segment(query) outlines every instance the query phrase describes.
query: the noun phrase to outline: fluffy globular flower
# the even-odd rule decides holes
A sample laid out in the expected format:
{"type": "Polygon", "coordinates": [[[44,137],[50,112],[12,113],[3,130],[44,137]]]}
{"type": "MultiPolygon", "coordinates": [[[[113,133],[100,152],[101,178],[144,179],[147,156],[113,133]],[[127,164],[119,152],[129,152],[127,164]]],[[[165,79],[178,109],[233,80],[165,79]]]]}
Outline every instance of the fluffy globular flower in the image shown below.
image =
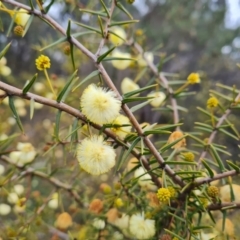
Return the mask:
{"type": "Polygon", "coordinates": [[[117,198],[116,200],[115,198],[114,205],[116,208],[120,208],[125,205],[124,204],[124,203],[122,199],[121,198],[117,198]]]}
{"type": "Polygon", "coordinates": [[[109,40],[115,45],[122,45],[127,36],[126,33],[123,28],[116,26],[110,29],[112,33],[109,34],[109,40]]]}
{"type": "Polygon", "coordinates": [[[112,60],[112,63],[113,67],[114,67],[120,70],[123,70],[130,66],[132,62],[132,60],[125,60],[124,58],[128,59],[131,58],[131,54],[129,53],[125,53],[118,50],[114,50],[112,54],[112,57],[115,58],[123,58],[121,59],[112,60]]]}
{"type": "Polygon", "coordinates": [[[138,183],[141,187],[149,190],[154,190],[152,191],[156,190],[156,187],[152,181],[151,176],[145,171],[143,167],[139,167],[134,173],[134,177],[137,178],[138,178],[138,183]]]}
{"type": "Polygon", "coordinates": [[[229,236],[233,237],[234,235],[234,226],[231,220],[227,218],[225,219],[224,230],[223,229],[223,219],[219,219],[216,223],[216,230],[220,232],[222,232],[228,236],[229,236]]]}
{"type": "MultiPolygon", "coordinates": [[[[121,90],[123,94],[137,90],[140,88],[139,85],[134,82],[134,81],[127,77],[126,77],[122,80],[121,85],[121,90]]],[[[138,95],[137,93],[135,96],[138,95]]]]}
{"type": "Polygon", "coordinates": [[[105,225],[105,221],[101,219],[97,218],[95,218],[94,220],[93,218],[93,223],[92,224],[96,229],[100,230],[104,229],[105,225]]]}
{"type": "Polygon", "coordinates": [[[214,108],[218,106],[219,102],[217,98],[215,97],[210,97],[207,101],[207,107],[210,108],[214,108]]]}
{"type": "Polygon", "coordinates": [[[232,186],[232,189],[234,196],[236,202],[239,202],[240,200],[240,186],[236,184],[232,184],[230,187],[230,185],[226,185],[221,187],[220,190],[220,195],[219,199],[220,198],[222,202],[231,202],[231,188],[232,186]]]}
{"type": "Polygon", "coordinates": [[[24,190],[24,186],[19,184],[15,185],[13,188],[14,190],[19,196],[23,194],[24,190]]]}
{"type": "Polygon", "coordinates": [[[192,73],[187,77],[187,81],[189,84],[193,84],[200,83],[200,77],[198,73],[192,73]]]}
{"type": "Polygon", "coordinates": [[[181,154],[182,158],[186,161],[190,162],[194,162],[195,156],[192,152],[185,152],[181,154]]]}
{"type": "MultiPolygon", "coordinates": [[[[180,131],[175,131],[170,134],[172,135],[170,135],[167,143],[170,144],[175,141],[179,139],[184,136],[182,132],[180,131]]],[[[174,145],[171,147],[176,149],[186,146],[186,142],[185,138],[183,138],[174,145]]]]}
{"type": "Polygon", "coordinates": [[[127,117],[123,115],[119,115],[112,123],[114,125],[111,129],[116,135],[123,139],[127,136],[126,135],[130,133],[131,131],[132,126],[131,125],[130,121],[127,117]],[[121,126],[123,125],[130,125],[128,126],[121,126]]]}
{"type": "Polygon", "coordinates": [[[9,76],[11,74],[11,70],[10,68],[6,66],[7,62],[6,58],[4,57],[3,56],[0,60],[0,75],[5,76],[9,76]]]}
{"type": "Polygon", "coordinates": [[[18,195],[16,194],[18,193],[12,192],[8,194],[8,198],[7,199],[9,203],[13,204],[17,203],[17,202],[19,199],[18,195]]]}
{"type": "Polygon", "coordinates": [[[219,192],[219,191],[218,187],[214,186],[209,186],[207,189],[207,193],[210,197],[215,198],[218,196],[219,192]]]}
{"type": "Polygon", "coordinates": [[[64,212],[60,214],[57,219],[55,223],[55,225],[58,229],[62,230],[66,230],[67,229],[73,224],[72,219],[72,217],[68,214],[70,213],[64,212]]]}
{"type": "Polygon", "coordinates": [[[40,55],[35,61],[35,62],[37,69],[41,71],[45,69],[50,68],[50,64],[51,65],[49,57],[48,57],[44,55],[40,55]]]}
{"type": "Polygon", "coordinates": [[[148,192],[146,196],[146,197],[149,201],[149,205],[154,208],[158,208],[160,205],[160,203],[158,199],[156,194],[152,192],[148,192]]]}
{"type": "Polygon", "coordinates": [[[57,209],[59,205],[59,197],[58,193],[55,193],[51,196],[53,197],[49,200],[48,205],[48,207],[53,209],[57,209]]]}
{"type": "Polygon", "coordinates": [[[9,214],[11,212],[11,208],[8,204],[2,203],[0,205],[0,215],[4,216],[9,214]]]}
{"type": "Polygon", "coordinates": [[[33,161],[37,153],[36,152],[34,148],[31,143],[23,143],[19,142],[17,146],[17,150],[19,151],[12,151],[9,156],[11,161],[20,165],[24,165],[33,161]]]}
{"type": "Polygon", "coordinates": [[[113,223],[114,225],[121,229],[121,230],[126,229],[129,227],[129,219],[130,219],[129,215],[125,214],[120,214],[115,220],[113,223]]]}
{"type": "Polygon", "coordinates": [[[23,37],[24,29],[22,26],[18,25],[16,26],[15,26],[13,30],[14,34],[21,37],[22,35],[23,37]]]}
{"type": "Polygon", "coordinates": [[[99,199],[95,199],[90,203],[89,207],[89,211],[97,214],[101,212],[103,209],[103,202],[99,199]]]}
{"type": "Polygon", "coordinates": [[[6,12],[13,18],[15,23],[20,26],[25,27],[30,17],[30,14],[29,16],[28,11],[22,8],[21,8],[17,11],[12,10],[8,9],[2,4],[0,4],[0,10],[6,12]]]}
{"type": "Polygon", "coordinates": [[[148,239],[152,238],[155,234],[156,231],[155,226],[155,220],[147,219],[144,218],[144,214],[142,214],[138,213],[131,216],[129,223],[129,229],[132,235],[136,237],[138,239],[148,239]]]}
{"type": "Polygon", "coordinates": [[[77,149],[77,158],[82,169],[89,173],[93,175],[99,175],[109,171],[115,164],[115,160],[116,154],[113,148],[107,144],[104,140],[102,136],[93,135],[93,136],[89,138],[85,138],[79,145],[77,149]]]}
{"type": "Polygon", "coordinates": [[[173,198],[175,198],[177,194],[177,192],[174,187],[171,186],[167,188],[169,191],[171,195],[170,197],[173,198]]]}
{"type": "Polygon", "coordinates": [[[147,97],[153,97],[153,98],[150,102],[150,104],[154,107],[158,107],[162,104],[166,97],[165,93],[164,92],[156,91],[157,92],[152,92],[147,95],[147,97]]]}
{"type": "Polygon", "coordinates": [[[114,92],[110,90],[108,92],[105,88],[98,87],[94,84],[91,84],[84,90],[80,101],[80,105],[83,113],[90,121],[100,125],[109,123],[113,122],[118,115],[121,107],[121,101],[118,100],[114,92]]]}
{"type": "Polygon", "coordinates": [[[157,196],[160,202],[164,203],[168,203],[171,197],[171,193],[169,189],[167,188],[159,188],[157,194],[157,196]]]}
{"type": "Polygon", "coordinates": [[[105,194],[109,194],[113,191],[112,190],[111,186],[106,183],[102,183],[99,188],[100,188],[101,191],[105,194]]]}
{"type": "Polygon", "coordinates": [[[113,208],[109,209],[109,210],[106,214],[107,220],[108,222],[113,224],[118,217],[119,217],[119,213],[117,209],[118,208],[113,208]]]}
{"type": "Polygon", "coordinates": [[[137,62],[138,60],[138,65],[141,67],[146,67],[148,65],[147,61],[151,63],[153,63],[154,57],[153,53],[151,52],[145,52],[143,56],[141,55],[140,54],[138,58],[137,62]]]}

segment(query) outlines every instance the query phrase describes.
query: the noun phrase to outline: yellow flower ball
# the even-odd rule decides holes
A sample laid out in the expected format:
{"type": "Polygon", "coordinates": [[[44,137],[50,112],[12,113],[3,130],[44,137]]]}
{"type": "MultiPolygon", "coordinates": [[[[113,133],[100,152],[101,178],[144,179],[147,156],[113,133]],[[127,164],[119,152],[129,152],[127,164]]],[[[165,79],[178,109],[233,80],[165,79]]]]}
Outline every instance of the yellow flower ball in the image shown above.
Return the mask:
{"type": "Polygon", "coordinates": [[[217,98],[215,97],[210,97],[207,101],[207,107],[210,108],[214,108],[218,106],[219,102],[217,98]]]}
{"type": "Polygon", "coordinates": [[[218,187],[214,186],[209,186],[207,189],[207,193],[210,197],[215,198],[219,195],[219,191],[218,187]]]}
{"type": "Polygon", "coordinates": [[[40,55],[35,61],[35,62],[37,69],[41,71],[45,69],[50,68],[50,64],[51,65],[49,57],[48,57],[44,55],[40,55]]]}
{"type": "Polygon", "coordinates": [[[165,203],[169,203],[169,201],[171,197],[171,193],[169,189],[167,188],[159,188],[157,194],[157,196],[160,202],[165,203]]]}
{"type": "Polygon", "coordinates": [[[18,25],[23,26],[21,27],[25,27],[30,17],[29,12],[26,10],[22,8],[21,8],[17,11],[12,10],[8,9],[2,4],[1,3],[1,8],[0,10],[6,12],[13,18],[14,18],[14,22],[18,25]]]}
{"type": "Polygon", "coordinates": [[[181,153],[181,155],[185,161],[192,162],[194,162],[195,156],[192,152],[183,152],[185,153],[181,153]]]}
{"type": "Polygon", "coordinates": [[[116,98],[116,94],[112,91],[111,90],[107,91],[106,89],[99,87],[98,88],[95,84],[91,84],[84,90],[80,101],[80,104],[82,112],[91,122],[101,125],[103,124],[112,123],[116,118],[119,114],[119,113],[121,106],[121,101],[116,98]]]}
{"type": "Polygon", "coordinates": [[[116,200],[115,198],[114,205],[116,208],[120,208],[125,205],[124,204],[124,203],[122,199],[121,198],[117,198],[116,200]]]}
{"type": "MultiPolygon", "coordinates": [[[[25,27],[30,17],[30,14],[29,16],[28,11],[22,8],[20,8],[15,16],[15,23],[18,25],[22,25],[20,26],[25,27]]],[[[15,13],[11,16],[13,17],[15,13]]]]}
{"type": "Polygon", "coordinates": [[[192,73],[188,76],[187,81],[189,84],[193,84],[200,83],[200,77],[198,73],[192,73]]]}

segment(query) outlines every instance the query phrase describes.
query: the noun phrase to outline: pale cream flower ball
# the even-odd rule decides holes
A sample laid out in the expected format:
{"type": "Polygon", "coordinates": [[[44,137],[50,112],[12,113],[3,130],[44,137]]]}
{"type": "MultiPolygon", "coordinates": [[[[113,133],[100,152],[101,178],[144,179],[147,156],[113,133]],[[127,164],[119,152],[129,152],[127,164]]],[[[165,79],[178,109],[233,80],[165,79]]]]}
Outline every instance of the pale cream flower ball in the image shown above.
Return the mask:
{"type": "Polygon", "coordinates": [[[116,26],[115,26],[110,29],[112,33],[109,34],[109,40],[115,45],[121,45],[125,42],[123,41],[126,40],[127,36],[125,30],[123,28],[116,26]]]}
{"type": "Polygon", "coordinates": [[[120,114],[112,123],[114,125],[119,125],[118,127],[116,126],[117,127],[112,127],[111,130],[118,136],[123,139],[131,132],[131,128],[132,128],[129,118],[128,118],[125,116],[120,114]],[[130,125],[128,126],[120,126],[122,125],[130,125]]]}
{"type": "Polygon", "coordinates": [[[132,235],[136,237],[138,239],[149,239],[154,236],[156,231],[155,226],[155,220],[147,219],[144,218],[144,214],[142,214],[138,213],[131,216],[129,224],[129,228],[132,235]]]}
{"type": "Polygon", "coordinates": [[[135,169],[134,176],[136,178],[138,178],[138,184],[143,188],[154,191],[157,189],[156,184],[155,186],[151,179],[151,176],[145,171],[143,167],[139,167],[136,171],[135,169]]]}
{"type": "MultiPolygon", "coordinates": [[[[121,85],[121,90],[123,94],[137,90],[140,88],[139,85],[129,78],[127,77],[126,77],[122,80],[121,85]]],[[[136,97],[139,94],[135,94],[136,97]]]]}
{"type": "Polygon", "coordinates": [[[215,226],[217,231],[221,233],[223,233],[227,235],[228,236],[229,236],[233,237],[235,234],[234,225],[230,219],[226,218],[225,220],[224,231],[222,230],[223,224],[223,219],[220,219],[217,221],[215,226]]]}
{"type": "Polygon", "coordinates": [[[141,67],[146,67],[148,65],[147,60],[148,62],[153,63],[154,57],[153,53],[151,52],[145,52],[144,55],[145,56],[139,55],[138,60],[138,65],[141,67]],[[147,61],[145,60],[146,57],[147,61]]]}
{"type": "Polygon", "coordinates": [[[13,188],[16,194],[17,192],[18,196],[22,195],[24,192],[24,186],[19,184],[18,184],[13,187],[13,188]]]}
{"type": "Polygon", "coordinates": [[[93,218],[93,224],[92,222],[93,227],[94,227],[99,230],[101,230],[105,228],[105,221],[99,218],[95,218],[94,220],[93,218]]]}
{"type": "Polygon", "coordinates": [[[7,66],[5,66],[7,62],[6,58],[4,57],[3,56],[0,60],[0,75],[5,76],[9,76],[11,73],[11,69],[7,66]]]}
{"type": "Polygon", "coordinates": [[[129,225],[130,216],[124,213],[122,214],[114,220],[113,224],[118,227],[118,228],[122,230],[124,229],[128,229],[129,225]]]}
{"type": "Polygon", "coordinates": [[[82,110],[82,113],[92,122],[100,125],[110,123],[115,120],[115,119],[119,114],[119,112],[121,108],[121,101],[116,98],[116,94],[111,90],[107,90],[103,88],[99,87],[98,88],[95,84],[91,84],[84,90],[80,101],[80,105],[82,110]]]}
{"type": "Polygon", "coordinates": [[[57,209],[59,205],[59,198],[58,193],[54,193],[52,196],[52,197],[48,202],[48,207],[52,209],[57,209]]]}
{"type": "Polygon", "coordinates": [[[8,199],[7,197],[8,202],[12,204],[16,204],[18,202],[19,198],[17,193],[13,192],[12,192],[8,194],[8,199]]]}
{"type": "MultiPolygon", "coordinates": [[[[222,202],[231,202],[231,189],[230,185],[226,185],[221,187],[220,188],[220,198],[222,202]]],[[[232,184],[232,188],[235,199],[235,202],[239,202],[240,200],[240,186],[235,184],[232,184]]]]}
{"type": "Polygon", "coordinates": [[[150,105],[152,105],[154,107],[158,107],[162,104],[166,97],[165,93],[160,91],[155,91],[157,92],[152,92],[147,95],[147,97],[152,97],[154,98],[150,101],[150,105]]]}
{"type": "Polygon", "coordinates": [[[17,204],[13,207],[13,211],[16,213],[24,213],[26,209],[26,205],[20,206],[18,206],[17,204]]]}
{"type": "Polygon", "coordinates": [[[112,54],[111,57],[116,58],[120,58],[122,59],[113,60],[111,61],[113,66],[114,67],[120,70],[123,70],[127,68],[131,65],[132,61],[133,60],[124,60],[127,59],[131,58],[131,54],[130,53],[122,52],[116,49],[115,49],[112,54]],[[124,58],[126,59],[123,59],[124,58]]]}
{"type": "Polygon", "coordinates": [[[90,174],[95,175],[99,175],[108,172],[115,164],[116,153],[115,153],[114,149],[105,142],[103,136],[100,136],[94,135],[89,138],[86,138],[78,145],[77,150],[77,158],[82,169],[90,174]]]}
{"type": "Polygon", "coordinates": [[[9,214],[11,212],[11,208],[8,204],[2,203],[0,205],[0,215],[4,216],[9,214]]]}
{"type": "Polygon", "coordinates": [[[17,146],[17,150],[19,151],[14,151],[9,154],[9,157],[13,163],[16,163],[20,165],[24,165],[33,161],[37,154],[37,153],[31,143],[23,143],[19,142],[17,146]]]}

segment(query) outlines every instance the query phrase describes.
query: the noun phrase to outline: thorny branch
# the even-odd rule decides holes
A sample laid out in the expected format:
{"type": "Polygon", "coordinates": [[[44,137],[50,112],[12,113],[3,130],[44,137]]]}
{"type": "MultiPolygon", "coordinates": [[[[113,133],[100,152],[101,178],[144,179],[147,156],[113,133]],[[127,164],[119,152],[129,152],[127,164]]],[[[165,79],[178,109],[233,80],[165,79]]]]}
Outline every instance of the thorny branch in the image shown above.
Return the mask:
{"type": "Polygon", "coordinates": [[[81,206],[83,206],[83,204],[80,197],[77,192],[71,185],[67,184],[64,183],[53,177],[51,177],[43,172],[37,171],[30,167],[25,169],[25,167],[21,165],[15,164],[17,163],[12,163],[10,159],[9,158],[5,156],[1,156],[0,159],[0,161],[2,161],[8,164],[10,164],[21,170],[21,171],[20,175],[16,176],[14,176],[9,180],[13,181],[15,178],[19,177],[21,178],[25,176],[30,175],[38,177],[43,179],[50,183],[57,188],[59,188],[63,189],[68,192],[72,195],[76,202],[81,206]]]}
{"type": "MultiPolygon", "coordinates": [[[[153,155],[156,159],[160,166],[160,167],[164,166],[164,169],[169,177],[176,183],[181,186],[184,186],[184,183],[180,177],[176,175],[174,171],[167,165],[165,165],[165,162],[163,158],[154,145],[148,137],[144,136],[143,131],[141,127],[135,117],[126,104],[123,104],[122,107],[123,110],[131,122],[133,126],[136,130],[138,134],[138,135],[142,137],[145,144],[149,149],[153,155]]],[[[73,37],[72,37],[68,40],[73,44],[79,49],[94,62],[99,71],[102,75],[105,81],[109,88],[110,88],[117,94],[118,98],[122,100],[121,94],[119,92],[112,81],[102,64],[102,63],[97,64],[97,57],[87,49],[77,40],[73,37]]],[[[55,21],[50,17],[37,10],[33,10],[29,7],[23,4],[17,2],[13,0],[2,0],[2,2],[8,3],[14,6],[22,8],[37,16],[42,18],[48,22],[57,30],[66,37],[66,31],[55,21]]],[[[148,166],[147,170],[149,171],[150,167],[148,166]]]]}
{"type": "MultiPolygon", "coordinates": [[[[32,99],[36,102],[58,109],[67,113],[77,118],[86,123],[88,123],[88,122],[84,115],[78,110],[64,103],[59,103],[53,100],[45,98],[35,94],[30,93],[24,94],[23,95],[22,90],[7,84],[0,81],[0,89],[4,90],[8,95],[17,96],[28,100],[32,99]]],[[[107,136],[111,138],[118,144],[124,147],[129,148],[130,146],[129,144],[125,143],[116,137],[110,130],[106,129],[102,130],[107,136]]],[[[132,155],[141,160],[145,168],[149,171],[151,170],[148,164],[148,163],[147,159],[138,152],[135,150],[131,150],[132,155]]],[[[150,174],[154,183],[160,188],[161,184],[158,178],[150,172],[149,174],[150,174]]],[[[90,124],[96,129],[101,130],[102,126],[92,123],[90,124]]]]}
{"type": "MultiPolygon", "coordinates": [[[[231,110],[232,109],[228,108],[218,121],[215,127],[215,128],[210,135],[208,139],[207,145],[210,145],[214,140],[218,131],[218,129],[223,123],[227,118],[231,112],[231,110]]],[[[201,164],[201,160],[206,156],[207,152],[207,150],[204,150],[200,155],[198,162],[198,168],[200,168],[201,164]]],[[[235,99],[234,102],[238,102],[240,99],[240,92],[235,99]]]]}

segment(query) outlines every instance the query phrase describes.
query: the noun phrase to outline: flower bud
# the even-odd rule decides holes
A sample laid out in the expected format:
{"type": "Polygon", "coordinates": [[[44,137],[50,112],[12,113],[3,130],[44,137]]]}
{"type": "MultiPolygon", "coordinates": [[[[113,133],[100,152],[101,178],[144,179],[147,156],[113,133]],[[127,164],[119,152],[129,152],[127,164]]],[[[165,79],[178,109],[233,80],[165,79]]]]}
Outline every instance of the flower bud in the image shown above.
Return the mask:
{"type": "Polygon", "coordinates": [[[215,198],[219,195],[219,191],[218,187],[214,186],[209,186],[207,189],[207,193],[210,197],[215,198]]]}
{"type": "Polygon", "coordinates": [[[71,226],[73,222],[72,221],[72,217],[66,212],[64,212],[60,214],[57,219],[55,225],[59,230],[63,230],[64,231],[70,227],[71,226]]]}
{"type": "Polygon", "coordinates": [[[22,26],[18,25],[14,27],[13,31],[15,35],[22,37],[24,32],[24,30],[22,26]]]}

